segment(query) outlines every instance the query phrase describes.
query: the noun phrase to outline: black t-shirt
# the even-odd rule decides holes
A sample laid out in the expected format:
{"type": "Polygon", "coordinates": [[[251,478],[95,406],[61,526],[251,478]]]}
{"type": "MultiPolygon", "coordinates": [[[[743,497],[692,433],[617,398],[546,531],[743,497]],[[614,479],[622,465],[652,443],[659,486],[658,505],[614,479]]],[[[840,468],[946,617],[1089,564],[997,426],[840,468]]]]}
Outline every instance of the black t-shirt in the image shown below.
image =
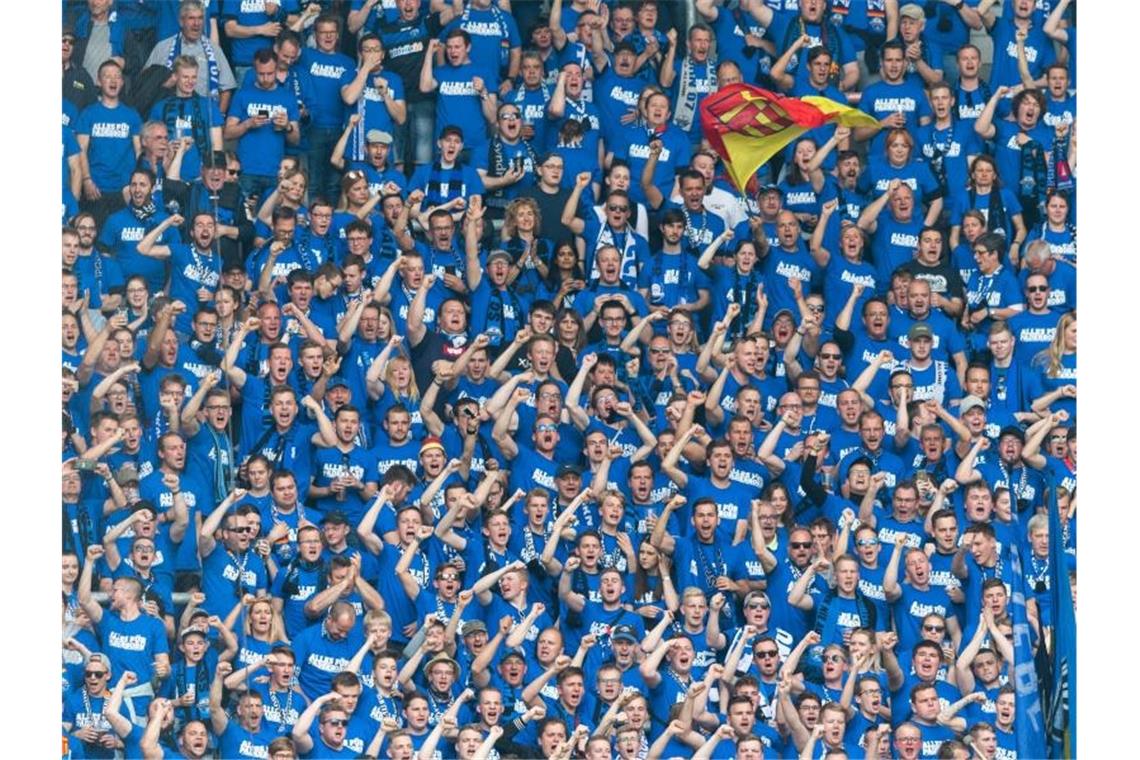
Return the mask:
{"type": "Polygon", "coordinates": [[[421,16],[412,22],[398,20],[391,24],[381,19],[378,29],[385,52],[384,67],[400,75],[405,89],[405,98],[407,102],[421,101],[433,98],[434,94],[420,93],[419,84],[421,68],[429,39],[438,37],[443,28],[438,14],[431,14],[425,17],[421,16]]]}
{"type": "Polygon", "coordinates": [[[411,363],[417,386],[423,392],[431,382],[434,376],[432,369],[433,362],[442,359],[450,361],[454,361],[462,354],[467,342],[466,336],[455,339],[451,339],[434,330],[428,330],[420,342],[410,346],[411,363]]]}
{"type": "Polygon", "coordinates": [[[930,284],[931,292],[947,298],[964,298],[964,284],[957,268],[951,265],[945,257],[936,266],[930,267],[914,259],[902,265],[900,269],[909,273],[915,278],[925,280],[930,284]]]}
{"type": "Polygon", "coordinates": [[[572,192],[568,189],[560,188],[556,193],[550,194],[541,189],[537,184],[533,184],[519,191],[519,197],[533,199],[538,205],[542,222],[539,236],[550,240],[556,245],[565,240],[573,240],[573,234],[561,221],[562,212],[566,202],[572,192]]]}

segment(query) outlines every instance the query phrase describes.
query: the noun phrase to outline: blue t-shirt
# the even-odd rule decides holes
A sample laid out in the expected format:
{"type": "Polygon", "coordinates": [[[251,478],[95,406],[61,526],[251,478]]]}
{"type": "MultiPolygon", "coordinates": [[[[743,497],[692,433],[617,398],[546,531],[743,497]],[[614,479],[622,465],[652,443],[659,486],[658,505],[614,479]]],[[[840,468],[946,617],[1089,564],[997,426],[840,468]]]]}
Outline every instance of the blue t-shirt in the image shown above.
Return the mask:
{"type": "Polygon", "coordinates": [[[298,66],[307,73],[310,84],[310,96],[306,101],[311,119],[311,126],[315,128],[328,129],[340,129],[345,121],[345,105],[341,97],[341,87],[351,81],[356,69],[354,61],[342,53],[338,52],[327,53],[315,48],[304,47],[298,66]]]}
{"type": "MultiPolygon", "coordinates": [[[[238,155],[245,173],[267,177],[275,177],[281,158],[285,155],[286,141],[286,132],[277,130],[271,120],[263,126],[249,129],[238,141],[238,155]]],[[[297,122],[301,116],[296,96],[283,85],[275,83],[273,89],[267,90],[254,86],[243,87],[236,92],[230,104],[227,116],[243,121],[267,111],[270,120],[280,112],[284,112],[290,122],[297,122]]]]}
{"type": "Polygon", "coordinates": [[[136,160],[133,138],[140,137],[142,122],[136,111],[122,103],[110,108],[98,100],[81,112],[74,125],[75,135],[89,137],[87,157],[91,178],[102,193],[119,193],[129,182],[136,160]]]}

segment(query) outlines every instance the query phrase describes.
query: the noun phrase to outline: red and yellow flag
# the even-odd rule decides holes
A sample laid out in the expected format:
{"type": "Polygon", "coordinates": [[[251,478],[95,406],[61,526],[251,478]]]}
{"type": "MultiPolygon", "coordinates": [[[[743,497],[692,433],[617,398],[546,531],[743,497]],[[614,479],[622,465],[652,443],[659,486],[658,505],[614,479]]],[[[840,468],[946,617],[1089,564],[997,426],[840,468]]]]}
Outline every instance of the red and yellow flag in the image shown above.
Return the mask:
{"type": "Polygon", "coordinates": [[[704,99],[700,107],[703,134],[723,161],[731,179],[742,193],[757,169],[787,145],[809,130],[831,122],[851,127],[879,127],[878,122],[873,117],[848,106],[822,97],[810,96],[802,98],[787,97],[750,85],[740,83],[727,86],[704,99]]]}

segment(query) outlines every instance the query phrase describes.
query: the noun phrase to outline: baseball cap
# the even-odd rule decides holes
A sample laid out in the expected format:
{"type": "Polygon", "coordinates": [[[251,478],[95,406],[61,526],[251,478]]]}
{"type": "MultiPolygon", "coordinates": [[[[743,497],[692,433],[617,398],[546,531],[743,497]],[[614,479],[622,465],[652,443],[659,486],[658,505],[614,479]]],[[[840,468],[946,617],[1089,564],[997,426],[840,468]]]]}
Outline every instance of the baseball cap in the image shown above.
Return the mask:
{"type": "Polygon", "coordinates": [[[1020,427],[1013,425],[1007,425],[1000,430],[999,439],[1009,435],[1024,443],[1025,439],[1025,435],[1023,431],[1020,427]]]}
{"type": "Polygon", "coordinates": [[[338,387],[350,388],[347,381],[342,375],[335,375],[329,379],[326,385],[326,392],[338,387]]]}
{"type": "Polygon", "coordinates": [[[502,655],[500,659],[500,663],[504,662],[510,658],[516,658],[521,661],[525,663],[525,656],[520,652],[516,650],[508,650],[502,655]]]}
{"type": "Polygon", "coordinates": [[[959,407],[959,417],[976,408],[986,409],[986,403],[980,398],[974,395],[967,395],[962,400],[959,407]]]}
{"type": "Polygon", "coordinates": [[[187,627],[182,630],[179,635],[179,641],[183,640],[192,635],[198,635],[204,638],[208,638],[205,632],[199,628],[193,627],[187,627]]]}
{"type": "Polygon", "coordinates": [[[899,13],[901,17],[908,17],[915,20],[921,20],[925,19],[925,13],[922,7],[915,3],[908,3],[900,8],[899,13]]]}
{"type": "Polygon", "coordinates": [[[582,468],[576,464],[570,463],[563,463],[558,468],[556,472],[556,477],[562,477],[566,475],[574,475],[581,476],[582,472],[582,468]]]}
{"type": "Polygon", "coordinates": [[[908,332],[908,341],[913,341],[919,338],[925,338],[933,340],[933,332],[929,324],[925,322],[917,322],[911,326],[908,332]]]}
{"type": "Polygon", "coordinates": [[[378,129],[371,129],[366,132],[365,137],[367,143],[379,143],[387,145],[391,145],[393,141],[393,138],[391,134],[385,131],[378,129]]]}
{"type": "Polygon", "coordinates": [[[337,524],[348,525],[349,523],[346,513],[341,510],[332,510],[325,515],[320,521],[320,525],[337,524]]]}
{"type": "Polygon", "coordinates": [[[638,640],[638,636],[632,626],[623,624],[615,627],[611,633],[611,641],[624,640],[636,643],[638,640]]]}
{"type": "Polygon", "coordinates": [[[211,151],[206,157],[205,168],[212,168],[225,169],[227,165],[226,154],[222,151],[211,151]]]}
{"type": "Polygon", "coordinates": [[[462,627],[462,636],[467,636],[475,633],[482,632],[487,633],[487,627],[484,621],[478,620],[469,620],[464,623],[462,627]]]}
{"type": "Polygon", "coordinates": [[[637,52],[635,47],[632,42],[622,40],[614,46],[613,54],[616,58],[617,54],[624,51],[632,53],[636,56],[637,52]]]}
{"type": "Polygon", "coordinates": [[[777,192],[782,196],[784,191],[776,184],[770,183],[760,185],[756,195],[762,195],[768,192],[777,192]]]}
{"type": "Polygon", "coordinates": [[[465,139],[463,131],[459,126],[453,125],[445,125],[441,131],[440,135],[440,139],[453,135],[457,136],[461,140],[465,139]]]}
{"type": "Polygon", "coordinates": [[[513,260],[513,258],[509,252],[500,248],[499,249],[495,249],[489,252],[486,262],[488,266],[494,261],[498,259],[504,259],[509,265],[513,260]]]}
{"type": "Polygon", "coordinates": [[[133,462],[126,462],[119,467],[115,474],[115,479],[118,485],[124,486],[130,483],[136,483],[140,480],[137,467],[133,462]]]}

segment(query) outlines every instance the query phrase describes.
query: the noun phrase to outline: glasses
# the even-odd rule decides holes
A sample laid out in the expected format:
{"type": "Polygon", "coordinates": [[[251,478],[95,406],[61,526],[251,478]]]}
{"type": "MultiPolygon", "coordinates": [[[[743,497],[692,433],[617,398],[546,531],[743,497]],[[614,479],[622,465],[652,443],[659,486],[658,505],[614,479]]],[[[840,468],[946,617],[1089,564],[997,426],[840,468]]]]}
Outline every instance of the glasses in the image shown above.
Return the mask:
{"type": "Polygon", "coordinates": [[[764,659],[773,658],[778,656],[778,650],[758,650],[753,653],[756,658],[764,659]]]}
{"type": "Polygon", "coordinates": [[[790,542],[788,546],[792,549],[809,549],[813,546],[812,542],[808,541],[809,542],[790,542]]]}
{"type": "Polygon", "coordinates": [[[84,677],[88,679],[99,678],[105,677],[107,675],[107,671],[87,670],[84,673],[84,677]]]}
{"type": "Polygon", "coordinates": [[[822,658],[823,662],[828,663],[840,663],[844,661],[844,657],[839,654],[830,654],[832,655],[827,655],[822,658]]]}
{"type": "Polygon", "coordinates": [[[808,310],[814,313],[824,313],[824,306],[815,304],[808,304],[807,306],[808,310]]]}
{"type": "Polygon", "coordinates": [[[880,543],[878,539],[871,538],[867,539],[856,540],[856,546],[865,547],[875,546],[880,543]]]}
{"type": "Polygon", "coordinates": [[[923,630],[926,631],[936,633],[941,633],[946,630],[945,626],[933,625],[923,625],[923,630]]]}
{"type": "Polygon", "coordinates": [[[331,726],[342,728],[348,725],[348,719],[329,719],[321,722],[322,724],[333,725],[331,726]]]}
{"type": "Polygon", "coordinates": [[[763,609],[770,609],[770,604],[766,602],[762,601],[758,601],[746,605],[746,609],[752,610],[763,609]]]}
{"type": "Polygon", "coordinates": [[[1046,285],[1038,285],[1036,286],[1027,286],[1026,290],[1028,294],[1029,293],[1035,293],[1039,292],[1044,293],[1049,291],[1049,287],[1046,285]]]}
{"type": "Polygon", "coordinates": [[[547,423],[536,425],[535,432],[555,432],[557,429],[556,425],[547,423]]]}
{"type": "Polygon", "coordinates": [[[245,534],[252,533],[254,529],[250,526],[242,526],[228,529],[230,532],[238,534],[245,534]]]}
{"type": "Polygon", "coordinates": [[[649,351],[652,354],[656,354],[661,355],[670,353],[670,349],[666,348],[650,348],[649,351]]]}
{"type": "Polygon", "coordinates": [[[829,360],[839,360],[843,357],[838,353],[821,353],[818,355],[820,359],[829,360]]]}
{"type": "Polygon", "coordinates": [[[612,212],[616,212],[625,213],[629,212],[630,208],[629,206],[622,206],[608,205],[607,209],[612,212]]]}
{"type": "Polygon", "coordinates": [[[553,391],[549,391],[545,392],[538,393],[538,399],[543,399],[560,398],[560,393],[553,391]]]}
{"type": "Polygon", "coordinates": [[[499,116],[499,119],[505,121],[517,121],[521,118],[520,114],[516,113],[504,113],[499,116]]]}
{"type": "Polygon", "coordinates": [[[866,689],[860,692],[860,696],[881,695],[882,693],[881,689],[866,689]]]}
{"type": "Polygon", "coordinates": [[[443,581],[453,581],[458,580],[459,576],[457,574],[449,573],[437,576],[437,579],[443,581]]]}

